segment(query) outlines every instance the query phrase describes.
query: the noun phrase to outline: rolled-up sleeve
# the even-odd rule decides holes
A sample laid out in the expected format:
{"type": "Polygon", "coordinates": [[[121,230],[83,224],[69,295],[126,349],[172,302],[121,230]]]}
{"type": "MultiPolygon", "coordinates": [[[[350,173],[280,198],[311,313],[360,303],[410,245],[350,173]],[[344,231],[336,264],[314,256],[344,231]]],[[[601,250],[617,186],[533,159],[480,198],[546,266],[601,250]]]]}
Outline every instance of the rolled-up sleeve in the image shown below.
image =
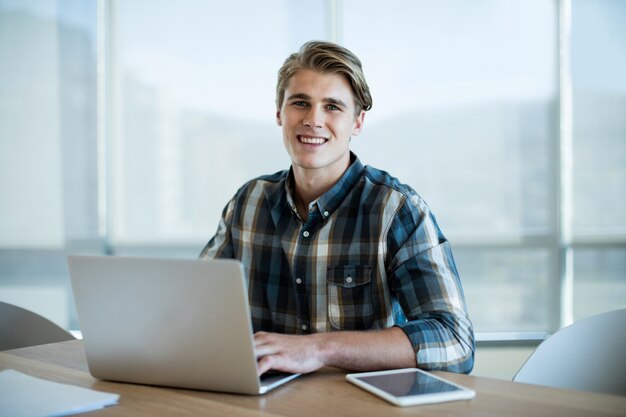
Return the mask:
{"type": "Polygon", "coordinates": [[[430,370],[443,370],[468,374],[473,368],[475,344],[472,324],[469,317],[461,283],[453,257],[449,242],[444,237],[427,205],[416,194],[408,197],[396,214],[387,235],[387,244],[389,252],[388,275],[391,291],[398,302],[404,315],[404,320],[397,320],[395,324],[404,331],[412,343],[415,352],[418,367],[430,370]]]}

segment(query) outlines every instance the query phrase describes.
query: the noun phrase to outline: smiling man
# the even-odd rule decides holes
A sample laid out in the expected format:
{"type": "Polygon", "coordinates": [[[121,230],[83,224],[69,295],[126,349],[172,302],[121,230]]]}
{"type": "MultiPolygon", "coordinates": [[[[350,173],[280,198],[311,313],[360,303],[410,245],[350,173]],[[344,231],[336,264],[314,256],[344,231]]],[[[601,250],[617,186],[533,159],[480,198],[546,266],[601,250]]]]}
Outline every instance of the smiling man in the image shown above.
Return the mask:
{"type": "Polygon", "coordinates": [[[240,189],[225,208],[216,234],[203,249],[200,258],[234,258],[242,261],[247,275],[250,305],[260,374],[270,370],[304,373],[331,366],[357,371],[412,367],[469,373],[473,367],[474,337],[460,281],[449,245],[428,207],[414,190],[383,171],[364,165],[349,149],[351,138],[359,134],[372,101],[359,59],[347,49],[333,43],[314,41],[305,44],[285,61],[278,75],[276,121],[282,128],[284,145],[293,162],[289,170],[251,180],[240,189]]]}

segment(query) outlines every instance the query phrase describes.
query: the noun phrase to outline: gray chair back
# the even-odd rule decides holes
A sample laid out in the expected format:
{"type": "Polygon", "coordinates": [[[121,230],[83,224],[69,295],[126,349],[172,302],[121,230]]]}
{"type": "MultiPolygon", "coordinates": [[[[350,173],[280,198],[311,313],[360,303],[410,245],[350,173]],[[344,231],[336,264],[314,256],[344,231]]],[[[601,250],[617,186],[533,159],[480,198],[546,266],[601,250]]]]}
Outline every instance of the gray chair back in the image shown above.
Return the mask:
{"type": "Polygon", "coordinates": [[[0,302],[0,351],[56,342],[71,340],[75,339],[71,334],[51,321],[31,311],[8,303],[0,302]]]}
{"type": "Polygon", "coordinates": [[[621,309],[583,319],[558,331],[541,343],[516,374],[513,381],[585,391],[605,393],[626,396],[626,309],[621,309]]]}

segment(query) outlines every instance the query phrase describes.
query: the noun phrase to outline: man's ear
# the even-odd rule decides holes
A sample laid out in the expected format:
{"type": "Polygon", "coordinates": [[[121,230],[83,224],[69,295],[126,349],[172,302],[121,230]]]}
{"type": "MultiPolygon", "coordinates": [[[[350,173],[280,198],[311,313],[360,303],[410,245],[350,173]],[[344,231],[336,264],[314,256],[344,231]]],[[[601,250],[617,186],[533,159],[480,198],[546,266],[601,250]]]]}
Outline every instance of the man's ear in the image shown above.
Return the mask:
{"type": "Polygon", "coordinates": [[[278,126],[282,126],[281,114],[280,111],[277,111],[276,114],[276,122],[278,126]]]}
{"type": "Polygon", "coordinates": [[[360,114],[355,117],[354,125],[353,126],[352,135],[354,136],[358,135],[361,131],[363,126],[365,114],[365,110],[361,110],[360,114]]]}

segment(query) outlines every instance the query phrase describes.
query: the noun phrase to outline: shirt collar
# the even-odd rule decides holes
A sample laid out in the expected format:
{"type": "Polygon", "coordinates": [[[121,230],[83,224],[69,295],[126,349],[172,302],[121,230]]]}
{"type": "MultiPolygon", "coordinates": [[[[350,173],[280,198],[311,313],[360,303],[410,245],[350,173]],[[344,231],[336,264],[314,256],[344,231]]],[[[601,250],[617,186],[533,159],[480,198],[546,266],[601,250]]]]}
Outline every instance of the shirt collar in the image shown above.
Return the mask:
{"type": "Polygon", "coordinates": [[[289,170],[284,186],[284,189],[287,202],[288,205],[293,214],[297,217],[300,218],[296,208],[295,201],[293,197],[294,193],[293,191],[294,179],[293,169],[292,166],[289,170]]]}
{"type": "Polygon", "coordinates": [[[317,203],[320,213],[323,217],[325,219],[331,216],[335,210],[339,207],[346,197],[352,190],[361,177],[364,170],[364,166],[358,158],[353,152],[350,152],[350,156],[351,164],[334,186],[329,190],[317,199],[317,203]]]}
{"type": "MultiPolygon", "coordinates": [[[[350,151],[350,165],[337,182],[325,193],[316,200],[316,205],[321,217],[325,219],[331,216],[352,189],[359,179],[364,169],[363,165],[354,153],[350,151]]],[[[288,204],[292,212],[297,215],[297,211],[293,197],[293,170],[291,167],[285,183],[285,191],[288,204]]]]}

